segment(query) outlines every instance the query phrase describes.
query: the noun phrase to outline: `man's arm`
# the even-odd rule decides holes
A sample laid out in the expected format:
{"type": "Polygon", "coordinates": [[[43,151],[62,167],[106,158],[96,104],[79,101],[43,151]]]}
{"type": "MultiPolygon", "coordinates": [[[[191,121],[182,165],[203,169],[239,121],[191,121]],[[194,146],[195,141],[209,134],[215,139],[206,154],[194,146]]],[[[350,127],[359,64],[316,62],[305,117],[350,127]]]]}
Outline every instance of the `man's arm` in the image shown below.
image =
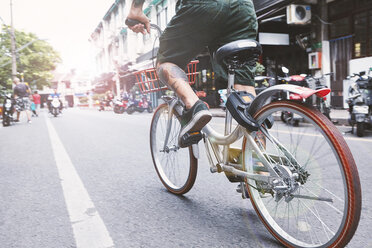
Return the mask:
{"type": "Polygon", "coordinates": [[[130,19],[136,20],[142,23],[143,24],[139,24],[129,27],[131,30],[137,33],[142,32],[140,33],[146,34],[146,30],[149,34],[150,32],[150,24],[149,20],[145,14],[143,12],[143,5],[145,1],[146,0],[133,0],[132,3],[131,8],[130,10],[127,18],[130,19]]]}

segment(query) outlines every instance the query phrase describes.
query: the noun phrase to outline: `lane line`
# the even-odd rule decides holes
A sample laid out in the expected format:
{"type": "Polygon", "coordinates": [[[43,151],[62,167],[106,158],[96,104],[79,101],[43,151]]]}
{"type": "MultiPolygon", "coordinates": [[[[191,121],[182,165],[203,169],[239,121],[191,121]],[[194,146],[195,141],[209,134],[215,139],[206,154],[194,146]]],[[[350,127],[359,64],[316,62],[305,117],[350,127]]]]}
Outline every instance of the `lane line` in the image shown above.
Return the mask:
{"type": "Polygon", "coordinates": [[[114,247],[114,244],[103,221],[100,216],[93,203],[66,151],[56,131],[46,114],[44,115],[46,122],[53,151],[60,178],[66,204],[74,235],[77,248],[93,248],[114,247]]]}

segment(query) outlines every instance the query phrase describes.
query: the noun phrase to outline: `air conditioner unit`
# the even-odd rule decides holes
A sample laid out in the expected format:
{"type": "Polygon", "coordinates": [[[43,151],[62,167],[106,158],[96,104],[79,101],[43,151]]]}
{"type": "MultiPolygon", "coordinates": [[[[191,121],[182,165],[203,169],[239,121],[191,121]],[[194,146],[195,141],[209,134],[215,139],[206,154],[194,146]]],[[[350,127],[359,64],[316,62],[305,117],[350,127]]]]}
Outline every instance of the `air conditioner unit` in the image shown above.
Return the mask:
{"type": "Polygon", "coordinates": [[[287,6],[287,23],[290,24],[306,24],[310,23],[311,19],[311,6],[307,5],[297,5],[294,4],[287,6]]]}

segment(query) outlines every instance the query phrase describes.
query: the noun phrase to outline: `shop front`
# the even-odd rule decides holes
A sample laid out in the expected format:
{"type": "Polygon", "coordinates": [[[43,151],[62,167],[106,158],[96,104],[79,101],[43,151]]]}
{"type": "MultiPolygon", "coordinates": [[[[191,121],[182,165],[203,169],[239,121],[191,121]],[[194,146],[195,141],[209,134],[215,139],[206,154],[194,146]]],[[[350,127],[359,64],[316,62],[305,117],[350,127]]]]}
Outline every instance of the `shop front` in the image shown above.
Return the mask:
{"type": "Polygon", "coordinates": [[[332,96],[332,106],[341,107],[344,105],[345,91],[343,82],[347,76],[356,73],[363,71],[368,71],[372,64],[372,1],[368,0],[336,0],[328,3],[328,11],[330,27],[329,31],[331,59],[331,68],[334,75],[331,82],[332,96]]]}

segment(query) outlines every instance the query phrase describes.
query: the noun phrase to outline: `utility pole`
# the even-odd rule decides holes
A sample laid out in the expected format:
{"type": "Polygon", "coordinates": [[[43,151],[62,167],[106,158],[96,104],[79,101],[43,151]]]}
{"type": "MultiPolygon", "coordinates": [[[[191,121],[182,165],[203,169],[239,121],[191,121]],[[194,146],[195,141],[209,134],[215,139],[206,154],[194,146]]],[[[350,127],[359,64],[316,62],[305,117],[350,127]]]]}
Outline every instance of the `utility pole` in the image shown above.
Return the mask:
{"type": "Polygon", "coordinates": [[[17,72],[16,55],[16,46],[15,35],[13,23],[13,17],[12,4],[12,0],[10,0],[10,8],[11,26],[11,45],[12,63],[12,77],[13,79],[17,76],[17,72]]]}
{"type": "Polygon", "coordinates": [[[120,99],[121,98],[120,93],[120,69],[119,62],[117,57],[115,57],[113,61],[113,63],[115,67],[115,73],[116,73],[114,77],[115,77],[116,87],[117,95],[117,99],[120,99]]]}

